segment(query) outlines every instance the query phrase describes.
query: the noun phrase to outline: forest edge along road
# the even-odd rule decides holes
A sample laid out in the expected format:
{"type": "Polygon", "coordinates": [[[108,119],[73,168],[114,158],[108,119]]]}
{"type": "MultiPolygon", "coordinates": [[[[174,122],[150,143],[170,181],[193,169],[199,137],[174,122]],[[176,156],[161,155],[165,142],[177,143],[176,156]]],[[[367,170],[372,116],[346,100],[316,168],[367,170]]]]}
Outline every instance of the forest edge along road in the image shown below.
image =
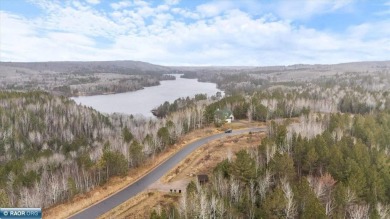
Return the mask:
{"type": "Polygon", "coordinates": [[[123,189],[106,198],[103,200],[76,213],[68,218],[75,219],[85,219],[96,218],[105,213],[141,192],[154,182],[163,176],[171,169],[192,152],[203,145],[211,141],[226,137],[231,136],[237,135],[249,132],[256,132],[265,131],[265,128],[253,127],[255,128],[250,128],[238,130],[235,130],[231,133],[221,133],[206,137],[189,144],[153,169],[148,173],[133,183],[127,186],[123,189]]]}
{"type": "Polygon", "coordinates": [[[96,218],[107,212],[117,206],[141,192],[154,182],[163,176],[171,169],[192,152],[201,146],[211,141],[226,137],[231,136],[237,135],[249,132],[256,132],[265,131],[265,128],[253,127],[255,128],[250,128],[238,130],[234,130],[234,132],[226,134],[227,133],[221,133],[206,137],[189,144],[172,156],[158,166],[153,169],[148,173],[133,183],[129,185],[123,189],[99,202],[80,211],[70,217],[70,219],[85,219],[96,218]]]}

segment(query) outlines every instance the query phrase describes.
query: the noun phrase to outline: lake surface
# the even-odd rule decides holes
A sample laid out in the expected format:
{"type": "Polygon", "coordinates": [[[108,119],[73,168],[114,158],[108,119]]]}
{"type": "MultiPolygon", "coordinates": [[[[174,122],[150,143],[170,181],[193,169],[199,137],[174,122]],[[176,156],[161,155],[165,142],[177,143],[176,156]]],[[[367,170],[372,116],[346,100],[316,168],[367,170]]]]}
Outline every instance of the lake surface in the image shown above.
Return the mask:
{"type": "Polygon", "coordinates": [[[150,111],[166,101],[172,102],[178,98],[183,97],[193,97],[197,94],[202,93],[206,93],[208,97],[215,95],[218,91],[223,93],[221,90],[217,89],[216,84],[210,83],[198,82],[197,79],[186,79],[182,78],[178,75],[176,75],[176,80],[161,81],[159,86],[147,87],[141,90],[130,92],[114,94],[89,96],[75,97],[71,98],[77,103],[91,107],[103,113],[121,113],[137,115],[138,113],[148,117],[153,116],[150,111]]]}

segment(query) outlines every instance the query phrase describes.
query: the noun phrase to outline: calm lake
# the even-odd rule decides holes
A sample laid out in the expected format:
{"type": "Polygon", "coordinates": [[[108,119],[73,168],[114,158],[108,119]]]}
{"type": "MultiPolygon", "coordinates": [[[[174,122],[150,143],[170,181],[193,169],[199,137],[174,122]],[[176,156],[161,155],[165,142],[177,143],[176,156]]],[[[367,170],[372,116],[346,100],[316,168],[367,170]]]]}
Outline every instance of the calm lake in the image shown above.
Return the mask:
{"type": "Polygon", "coordinates": [[[150,111],[157,106],[167,101],[171,102],[181,97],[194,97],[195,94],[206,93],[209,97],[216,94],[219,90],[222,94],[223,92],[217,88],[215,83],[208,83],[198,82],[197,79],[188,79],[180,78],[180,75],[176,75],[176,80],[161,81],[159,86],[147,87],[141,90],[130,92],[114,94],[89,96],[75,97],[71,98],[77,103],[92,107],[97,110],[104,113],[116,113],[134,114],[132,115],[141,114],[148,117],[153,116],[150,111]]]}

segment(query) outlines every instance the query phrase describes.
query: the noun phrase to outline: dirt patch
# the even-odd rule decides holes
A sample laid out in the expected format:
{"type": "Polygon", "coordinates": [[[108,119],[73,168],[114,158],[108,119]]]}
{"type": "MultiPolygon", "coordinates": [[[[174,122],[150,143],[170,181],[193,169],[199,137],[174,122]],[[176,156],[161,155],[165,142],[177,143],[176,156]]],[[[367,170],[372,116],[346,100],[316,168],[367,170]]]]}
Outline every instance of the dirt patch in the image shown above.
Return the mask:
{"type": "Polygon", "coordinates": [[[180,179],[170,182],[165,183],[160,180],[159,180],[148,187],[148,191],[159,191],[169,193],[179,193],[185,192],[186,188],[188,184],[191,180],[186,178],[182,179],[180,179]]]}
{"type": "Polygon", "coordinates": [[[172,203],[177,202],[180,196],[173,194],[169,194],[162,192],[156,191],[151,192],[144,192],[131,199],[130,199],[111,211],[98,218],[103,219],[122,219],[126,218],[131,219],[141,219],[150,218],[152,211],[156,209],[157,212],[164,208],[172,203]],[[164,202],[160,201],[164,199],[164,202]]]}
{"type": "Polygon", "coordinates": [[[135,197],[130,199],[108,212],[99,217],[99,219],[139,219],[150,218],[151,213],[155,210],[157,212],[161,212],[162,209],[166,209],[179,201],[182,193],[167,192],[163,192],[158,190],[154,190],[148,189],[148,190],[139,194],[135,197]]]}

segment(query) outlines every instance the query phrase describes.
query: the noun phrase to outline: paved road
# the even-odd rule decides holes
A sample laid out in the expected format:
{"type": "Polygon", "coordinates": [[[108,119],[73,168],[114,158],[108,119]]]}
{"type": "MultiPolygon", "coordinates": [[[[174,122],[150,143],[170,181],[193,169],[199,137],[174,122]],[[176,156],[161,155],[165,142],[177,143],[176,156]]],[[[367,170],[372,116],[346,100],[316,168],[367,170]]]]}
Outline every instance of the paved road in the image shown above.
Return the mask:
{"type": "Polygon", "coordinates": [[[252,131],[253,132],[265,131],[265,128],[247,128],[249,129],[235,130],[231,133],[221,133],[207,137],[201,139],[189,144],[175,154],[156,168],[132,184],[129,185],[115,194],[107,198],[100,202],[85,209],[70,217],[72,219],[89,219],[96,218],[112,209],[146,189],[150,185],[159,179],[163,176],[170,170],[173,168],[181,161],[192,152],[201,146],[211,141],[228,136],[232,136],[252,131]]]}

